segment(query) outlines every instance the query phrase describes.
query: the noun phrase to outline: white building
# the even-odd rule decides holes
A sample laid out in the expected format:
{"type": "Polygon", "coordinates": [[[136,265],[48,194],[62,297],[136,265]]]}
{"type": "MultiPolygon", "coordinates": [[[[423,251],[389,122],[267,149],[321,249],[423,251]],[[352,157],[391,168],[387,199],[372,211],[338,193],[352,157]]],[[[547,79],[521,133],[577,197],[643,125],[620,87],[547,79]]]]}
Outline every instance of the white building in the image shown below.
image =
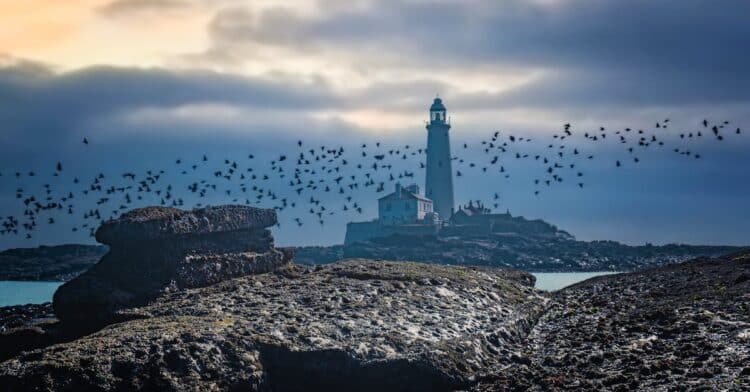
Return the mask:
{"type": "Polygon", "coordinates": [[[427,220],[432,221],[434,216],[433,211],[433,202],[429,199],[421,195],[419,188],[416,184],[411,185],[405,188],[397,183],[394,192],[378,200],[378,219],[381,225],[385,225],[423,223],[427,220]]]}

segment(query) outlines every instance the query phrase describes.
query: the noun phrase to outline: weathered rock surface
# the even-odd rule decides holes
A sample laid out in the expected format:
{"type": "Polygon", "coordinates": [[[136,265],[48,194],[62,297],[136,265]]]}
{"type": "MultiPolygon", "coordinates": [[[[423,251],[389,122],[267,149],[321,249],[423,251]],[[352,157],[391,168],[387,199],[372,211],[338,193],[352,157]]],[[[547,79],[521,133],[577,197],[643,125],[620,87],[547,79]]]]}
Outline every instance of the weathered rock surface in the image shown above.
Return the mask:
{"type": "Polygon", "coordinates": [[[276,223],[275,211],[242,206],[222,206],[185,211],[172,208],[152,207],[134,210],[124,214],[118,219],[104,223],[98,230],[96,236],[98,240],[110,246],[110,251],[99,262],[82,275],[60,287],[53,297],[54,312],[63,322],[104,323],[112,321],[117,311],[125,308],[144,305],[165,292],[210,285],[234,277],[270,271],[288,262],[292,256],[290,252],[274,248],[271,232],[264,228],[276,223]]]}
{"type": "Polygon", "coordinates": [[[30,326],[34,326],[55,319],[52,309],[51,303],[47,302],[42,304],[34,304],[14,306],[0,307],[0,334],[10,330],[30,326]]]}
{"type": "Polygon", "coordinates": [[[306,264],[322,264],[344,258],[362,258],[392,260],[410,260],[449,264],[502,266],[537,272],[605,271],[630,271],[684,261],[702,256],[715,257],[740,250],[735,247],[722,246],[660,245],[631,246],[612,241],[578,241],[562,237],[540,236],[528,236],[510,233],[494,233],[489,235],[467,235],[447,237],[398,235],[359,242],[343,246],[298,248],[299,257],[294,260],[306,264]]]}
{"type": "Polygon", "coordinates": [[[224,205],[187,211],[169,207],[151,207],[136,209],[125,213],[119,219],[111,221],[99,227],[96,233],[96,238],[99,242],[110,245],[121,244],[130,244],[134,242],[158,240],[168,240],[174,237],[204,235],[214,233],[220,233],[260,229],[264,229],[277,223],[277,215],[273,209],[263,209],[237,205],[224,205]]]}
{"type": "Polygon", "coordinates": [[[0,253],[0,280],[22,280],[35,281],[39,280],[58,281],[67,281],[79,275],[96,263],[107,251],[107,247],[90,245],[62,245],[58,246],[42,246],[35,248],[10,249],[0,253]]]}
{"type": "Polygon", "coordinates": [[[499,268],[445,266],[404,262],[351,260],[314,268],[290,264],[273,272],[233,279],[209,287],[181,291],[162,296],[148,306],[124,311],[142,318],[116,324],[73,342],[28,352],[0,364],[0,384],[8,390],[270,390],[280,391],[291,390],[450,390],[469,387],[489,372],[511,365],[514,348],[520,345],[542,310],[547,297],[533,289],[533,276],[519,271],[499,268]]]}
{"type": "Polygon", "coordinates": [[[750,251],[716,259],[705,259],[635,273],[614,275],[595,278],[557,292],[554,299],[529,336],[517,365],[499,372],[474,388],[483,391],[510,390],[550,390],[573,389],[600,390],[750,390],[750,251]]]}
{"type": "Polygon", "coordinates": [[[67,328],[59,323],[53,312],[51,303],[44,303],[4,307],[0,307],[0,361],[4,361],[23,351],[49,346],[58,343],[71,340],[96,330],[96,328],[67,328]]]}

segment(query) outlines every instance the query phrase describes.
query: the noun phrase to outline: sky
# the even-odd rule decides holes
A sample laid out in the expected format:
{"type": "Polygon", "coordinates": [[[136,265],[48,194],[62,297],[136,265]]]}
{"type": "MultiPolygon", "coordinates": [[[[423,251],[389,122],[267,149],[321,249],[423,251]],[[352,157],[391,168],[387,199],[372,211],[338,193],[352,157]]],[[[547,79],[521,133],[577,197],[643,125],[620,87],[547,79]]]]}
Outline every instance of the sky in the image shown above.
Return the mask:
{"type": "MultiPolygon", "coordinates": [[[[419,148],[427,142],[424,126],[432,99],[439,94],[448,108],[454,154],[465,161],[454,163],[465,175],[455,179],[457,202],[482,199],[516,215],[545,219],[583,240],[615,240],[631,244],[672,243],[747,245],[750,241],[750,101],[749,2],[681,0],[648,1],[568,0],[373,0],[265,1],[211,0],[0,0],[0,218],[24,212],[15,190],[40,192],[45,182],[60,190],[70,187],[70,176],[119,178],[122,172],[173,167],[175,160],[196,161],[205,154],[214,162],[245,159],[251,153],[262,163],[284,154],[295,156],[299,139],[307,146],[342,146],[355,156],[361,144],[419,148]],[[575,133],[568,145],[597,158],[578,163],[586,185],[581,189],[573,179],[541,190],[533,182],[545,169],[529,159],[513,159],[513,153],[542,154],[567,122],[575,133]],[[658,134],[670,148],[638,150],[638,164],[612,134],[607,142],[592,143],[580,135],[603,127],[610,133],[628,127],[658,134]],[[510,177],[496,171],[491,175],[461,165],[488,160],[480,145],[496,132],[534,140],[526,146],[512,145],[504,164],[510,177]],[[678,134],[701,131],[703,118],[718,124],[727,121],[726,138],[679,139],[678,134]],[[49,178],[57,161],[65,164],[62,177],[49,178]],[[672,152],[672,147],[702,155],[695,160],[672,152]],[[654,130],[654,123],[670,119],[669,129],[654,130]],[[12,175],[30,171],[39,173],[35,178],[12,175]],[[741,135],[731,133],[736,127],[749,130],[741,135]]],[[[322,226],[308,217],[302,227],[291,222],[298,212],[280,211],[281,225],[273,229],[278,244],[289,245],[341,244],[347,221],[375,218],[377,193],[363,190],[357,194],[363,213],[337,213],[322,226]]],[[[32,237],[0,235],[0,248],[92,241],[83,231],[71,232],[79,213],[38,229],[32,237]]],[[[415,173],[403,182],[424,182],[416,155],[393,166],[415,173]]],[[[199,174],[175,175],[170,183],[181,196],[199,174]]],[[[286,196],[285,180],[263,185],[286,196]]],[[[219,194],[208,197],[213,204],[233,201],[219,194]]],[[[312,196],[339,205],[334,196],[320,193],[312,196]]]]}

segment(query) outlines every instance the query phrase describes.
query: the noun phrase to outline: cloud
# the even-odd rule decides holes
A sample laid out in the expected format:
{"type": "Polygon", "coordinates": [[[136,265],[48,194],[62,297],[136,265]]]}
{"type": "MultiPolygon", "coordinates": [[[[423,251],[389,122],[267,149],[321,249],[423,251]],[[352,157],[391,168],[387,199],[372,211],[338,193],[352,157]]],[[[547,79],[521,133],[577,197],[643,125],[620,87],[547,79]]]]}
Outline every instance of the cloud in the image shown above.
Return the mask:
{"type": "MultiPolygon", "coordinates": [[[[230,57],[235,64],[263,49],[273,48],[290,57],[335,57],[345,67],[372,80],[377,75],[398,76],[419,74],[451,85],[460,92],[467,90],[460,80],[449,81],[445,74],[475,74],[490,80],[492,75],[513,70],[530,77],[527,83],[494,101],[503,105],[548,104],[586,105],[602,103],[636,105],[681,105],[686,103],[747,101],[750,96],[747,73],[750,68],[750,53],[745,48],[750,29],[743,16],[750,13],[750,2],[734,0],[711,7],[701,0],[637,1],[562,0],[558,1],[456,1],[426,2],[401,0],[346,7],[340,5],[330,12],[302,13],[290,7],[253,10],[232,8],[217,12],[209,28],[214,43],[205,56],[219,62],[230,57]]],[[[486,90],[472,86],[475,93],[487,94],[494,86],[487,86],[486,90]]]]}
{"type": "Polygon", "coordinates": [[[131,15],[136,13],[149,12],[160,12],[184,9],[191,5],[191,1],[181,0],[115,0],[99,8],[99,12],[104,15],[112,17],[116,17],[126,15],[131,15]]]}
{"type": "Polygon", "coordinates": [[[62,135],[78,130],[95,121],[146,108],[178,108],[183,106],[212,104],[254,108],[258,110],[279,110],[303,112],[333,105],[339,99],[322,84],[304,84],[269,80],[201,71],[172,71],[164,69],[146,69],[97,66],[58,74],[38,64],[26,63],[16,63],[0,69],[0,119],[6,128],[2,136],[8,143],[17,135],[40,137],[47,134],[62,135]]]}
{"type": "MultiPolygon", "coordinates": [[[[316,9],[295,6],[237,8],[235,2],[222,2],[219,10],[207,26],[211,41],[205,51],[184,56],[181,69],[97,65],[63,72],[41,63],[0,58],[0,167],[4,172],[51,169],[59,159],[90,177],[101,171],[115,174],[134,165],[138,170],[171,165],[177,157],[195,159],[206,152],[213,158],[246,157],[249,150],[278,155],[280,146],[295,147],[298,138],[310,143],[355,145],[375,139],[395,145],[423,145],[425,110],[436,93],[444,97],[454,121],[453,143],[475,142],[497,129],[546,141],[563,122],[573,122],[574,130],[653,126],[653,122],[670,116],[676,124],[664,133],[671,143],[683,143],[673,130],[694,128],[703,117],[731,120],[743,128],[750,123],[750,55],[745,49],[750,27],[744,20],[750,9],[750,2],[729,0],[716,6],[704,1],[511,0],[423,1],[418,0],[356,1],[329,0],[336,6],[316,9]],[[81,136],[90,136],[93,147],[82,151],[81,136]]],[[[548,219],[586,239],[612,238],[630,241],[746,242],[748,175],[748,139],[727,137],[724,143],[709,139],[688,147],[705,154],[703,159],[689,161],[653,148],[638,165],[627,165],[613,176],[612,159],[632,159],[620,145],[601,147],[583,141],[597,157],[586,170],[587,191],[563,187],[536,198],[530,197],[532,167],[521,160],[506,163],[512,179],[465,175],[457,184],[457,199],[481,198],[498,191],[512,212],[548,219]]],[[[346,218],[340,216],[328,231],[309,224],[298,230],[287,226],[278,236],[287,244],[340,242],[346,218]]],[[[182,1],[120,1],[99,10],[107,16],[154,14],[186,8],[182,1]]],[[[1,182],[11,196],[16,185],[7,174],[1,182]]],[[[369,210],[362,219],[373,217],[372,194],[362,199],[369,210]]],[[[466,159],[483,159],[481,152],[466,159]]]]}

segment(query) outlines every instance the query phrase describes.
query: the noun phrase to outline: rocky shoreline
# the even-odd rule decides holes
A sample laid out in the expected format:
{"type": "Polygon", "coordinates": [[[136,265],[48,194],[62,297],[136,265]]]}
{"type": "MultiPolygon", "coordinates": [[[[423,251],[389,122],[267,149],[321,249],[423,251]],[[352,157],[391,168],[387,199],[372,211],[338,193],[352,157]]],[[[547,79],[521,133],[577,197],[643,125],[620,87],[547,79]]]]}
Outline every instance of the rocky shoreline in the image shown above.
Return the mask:
{"type": "Polygon", "coordinates": [[[291,262],[291,252],[273,247],[273,238],[263,230],[276,219],[273,211],[234,206],[190,211],[156,208],[131,212],[102,226],[98,238],[113,248],[96,267],[72,281],[55,296],[55,304],[0,309],[0,385],[5,390],[241,390],[264,391],[327,390],[486,390],[742,390],[750,387],[750,251],[592,279],[553,293],[534,290],[534,276],[512,268],[355,259],[310,267],[291,262]],[[122,252],[136,246],[136,253],[122,252]]]}
{"type": "Polygon", "coordinates": [[[10,249],[0,253],[0,280],[31,281],[68,281],[79,275],[98,262],[101,257],[107,252],[107,247],[99,245],[84,245],[70,244],[72,245],[44,246],[33,248],[10,249]]]}
{"type": "MultiPolygon", "coordinates": [[[[674,244],[655,246],[630,246],[611,241],[579,241],[562,237],[528,237],[520,235],[495,234],[486,236],[441,238],[435,237],[414,237],[401,235],[346,245],[295,247],[295,262],[307,265],[327,264],[346,258],[358,258],[431,262],[446,264],[500,266],[522,269],[531,272],[576,272],[631,271],[685,261],[702,256],[714,257],[733,252],[739,248],[728,246],[706,246],[674,244]]],[[[69,281],[86,271],[108,252],[108,247],[99,245],[62,245],[20,249],[11,249],[0,253],[0,280],[41,281],[69,281]]]]}
{"type": "Polygon", "coordinates": [[[652,245],[631,246],[612,241],[578,241],[570,238],[496,233],[491,235],[446,237],[398,235],[358,242],[344,246],[338,245],[326,247],[300,247],[296,249],[295,262],[309,265],[324,264],[345,258],[361,258],[391,260],[407,260],[446,264],[494,266],[516,268],[532,272],[577,272],[632,271],[686,261],[698,257],[715,257],[737,251],[741,248],[726,246],[708,246],[673,244],[656,246],[652,245]]]}

